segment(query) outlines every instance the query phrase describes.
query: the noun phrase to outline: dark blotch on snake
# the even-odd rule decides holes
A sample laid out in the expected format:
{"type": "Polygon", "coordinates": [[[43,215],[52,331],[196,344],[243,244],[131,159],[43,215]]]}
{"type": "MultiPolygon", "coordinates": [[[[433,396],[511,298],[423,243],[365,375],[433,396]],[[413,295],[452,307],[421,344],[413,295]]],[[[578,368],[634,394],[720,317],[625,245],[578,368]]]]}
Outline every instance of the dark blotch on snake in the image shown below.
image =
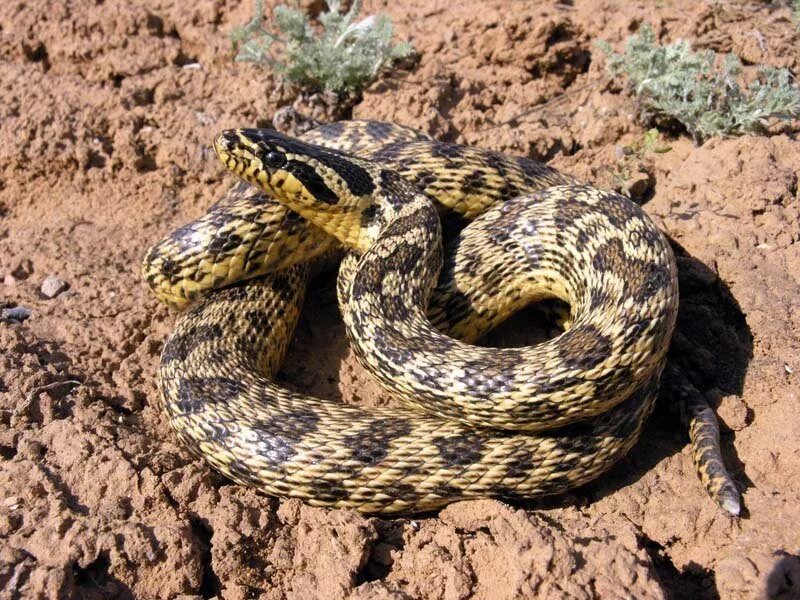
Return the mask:
{"type": "Polygon", "coordinates": [[[162,351],[162,361],[166,364],[176,360],[185,361],[192,350],[197,347],[200,343],[214,339],[219,339],[222,335],[222,330],[220,326],[216,324],[202,325],[193,326],[183,333],[178,333],[174,334],[169,338],[162,351]]]}
{"type": "Polygon", "coordinates": [[[481,193],[483,189],[487,187],[487,182],[484,174],[480,171],[474,171],[466,176],[463,181],[461,188],[461,191],[466,195],[477,193],[481,193]]]}
{"type": "Polygon", "coordinates": [[[431,142],[429,149],[431,156],[451,159],[463,157],[464,151],[462,147],[457,145],[444,142],[431,142]]]}
{"type": "Polygon", "coordinates": [[[514,184],[508,183],[502,187],[498,190],[498,194],[501,201],[505,202],[520,195],[520,191],[514,184]]]}
{"type": "Polygon", "coordinates": [[[606,398],[619,395],[620,391],[627,383],[632,381],[633,376],[630,367],[620,365],[615,369],[604,372],[592,381],[595,387],[594,397],[598,399],[601,398],[606,398]]]}
{"type": "Polygon", "coordinates": [[[484,450],[483,443],[478,435],[473,433],[468,436],[459,437],[455,436],[434,438],[432,442],[437,448],[441,459],[446,467],[464,467],[478,462],[483,456],[484,450]]]}
{"type": "Polygon", "coordinates": [[[272,462],[282,463],[287,461],[296,454],[296,446],[310,433],[316,431],[320,416],[315,411],[309,408],[275,414],[268,419],[258,419],[250,427],[259,434],[258,444],[259,452],[272,462]]]}
{"type": "Polygon", "coordinates": [[[602,272],[613,272],[624,276],[629,271],[627,255],[626,257],[622,243],[619,239],[614,238],[605,243],[598,248],[592,260],[592,264],[595,270],[602,272]]]}
{"type": "Polygon", "coordinates": [[[378,149],[372,156],[372,160],[379,162],[393,163],[404,149],[407,142],[397,142],[395,143],[391,143],[378,149]]]}
{"type": "Polygon", "coordinates": [[[317,128],[315,131],[322,135],[326,139],[335,139],[340,137],[344,131],[345,124],[341,122],[334,122],[332,123],[325,124],[317,128]]]}
{"type": "Polygon", "coordinates": [[[374,465],[383,461],[388,454],[390,445],[393,441],[406,436],[412,432],[413,428],[410,422],[401,418],[395,419],[384,419],[375,423],[375,428],[343,438],[342,443],[345,447],[351,448],[353,459],[368,465],[374,465]]]}
{"type": "Polygon", "coordinates": [[[202,412],[205,406],[229,402],[234,399],[245,390],[245,386],[240,382],[232,379],[221,377],[210,377],[206,378],[186,378],[181,380],[178,392],[177,408],[183,413],[188,414],[202,412]]]}
{"type": "Polygon", "coordinates": [[[381,140],[387,137],[394,129],[390,123],[375,121],[369,121],[366,126],[366,133],[370,136],[378,140],[381,140]]]}
{"type": "Polygon", "coordinates": [[[243,239],[237,234],[229,231],[226,235],[220,236],[216,235],[208,246],[209,253],[217,255],[218,254],[226,254],[231,252],[243,244],[243,239]]]}
{"type": "Polygon", "coordinates": [[[514,157],[510,158],[525,176],[525,184],[528,189],[543,188],[549,185],[571,184],[575,181],[569,176],[563,174],[548,166],[533,160],[521,157],[514,157]]]}
{"type": "Polygon", "coordinates": [[[341,482],[331,481],[319,478],[315,482],[315,499],[332,503],[343,500],[349,497],[351,493],[341,482]]]}
{"type": "Polygon", "coordinates": [[[557,340],[557,345],[560,356],[567,368],[584,371],[588,371],[607,360],[611,353],[612,348],[610,339],[604,335],[592,324],[581,324],[567,332],[557,340]]]}
{"type": "MultiPolygon", "coordinates": [[[[426,267],[430,259],[425,248],[417,244],[395,244],[391,238],[393,231],[401,234],[414,228],[427,233],[438,226],[438,215],[433,211],[417,211],[394,221],[384,234],[384,238],[374,244],[384,244],[390,252],[383,259],[374,256],[369,260],[362,261],[360,271],[356,273],[351,286],[352,299],[357,302],[366,294],[383,288],[386,273],[398,273],[410,281],[414,281],[417,271],[426,267]]],[[[420,294],[424,291],[421,286],[409,285],[407,294],[403,297],[395,294],[395,300],[401,300],[404,305],[409,306],[419,301],[420,294]]]]}
{"type": "Polygon", "coordinates": [[[261,310],[250,310],[244,313],[244,318],[248,323],[251,329],[257,332],[261,332],[266,331],[270,324],[270,321],[265,311],[261,310]]]}
{"type": "Polygon", "coordinates": [[[642,220],[642,213],[640,208],[634,203],[626,198],[619,195],[606,192],[602,192],[596,196],[599,198],[599,204],[603,207],[605,215],[608,221],[615,229],[624,230],[629,221],[633,219],[642,220]]]}
{"type": "MultiPolygon", "coordinates": [[[[164,257],[161,262],[161,271],[165,276],[171,280],[174,277],[181,271],[182,267],[178,262],[169,257],[164,257]]],[[[149,263],[154,261],[148,256],[149,263]]]]}
{"type": "Polygon", "coordinates": [[[277,292],[281,300],[286,301],[290,301],[297,297],[297,286],[292,285],[291,276],[290,272],[286,270],[273,273],[268,281],[270,288],[276,292],[277,292]]]}
{"type": "MultiPolygon", "coordinates": [[[[412,484],[400,481],[386,486],[381,492],[390,497],[398,500],[411,499],[417,497],[417,487],[412,484]]],[[[407,474],[412,474],[410,469],[407,474]]]]}
{"type": "Polygon", "coordinates": [[[639,289],[636,297],[642,301],[648,300],[659,291],[667,287],[670,281],[670,275],[668,269],[663,266],[655,264],[648,264],[644,267],[649,271],[645,278],[643,284],[639,289]]]}

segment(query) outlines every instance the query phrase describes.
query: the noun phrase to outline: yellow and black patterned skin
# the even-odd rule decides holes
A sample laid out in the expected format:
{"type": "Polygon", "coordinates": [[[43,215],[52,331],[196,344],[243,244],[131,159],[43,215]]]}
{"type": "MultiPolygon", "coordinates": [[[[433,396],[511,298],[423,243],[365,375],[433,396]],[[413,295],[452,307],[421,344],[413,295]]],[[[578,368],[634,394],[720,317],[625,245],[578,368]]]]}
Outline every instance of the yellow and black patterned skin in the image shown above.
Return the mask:
{"type": "MultiPolygon", "coordinates": [[[[164,349],[161,370],[162,397],[172,424],[187,445],[230,478],[276,495],[298,497],[317,505],[354,508],[366,512],[411,512],[432,509],[458,499],[478,497],[526,498],[561,492],[596,478],[633,446],[655,401],[677,310],[677,282],[674,258],[666,240],[641,209],[623,197],[594,189],[533,161],[432,141],[403,127],[364,122],[327,125],[297,141],[266,130],[225,131],[214,143],[221,160],[232,170],[282,204],[240,190],[202,219],[151,249],[145,264],[146,280],[163,299],[178,306],[214,287],[268,271],[278,271],[254,282],[215,292],[184,316],[164,349]],[[340,270],[339,295],[347,331],[362,364],[414,410],[363,409],[295,394],[273,383],[297,319],[312,259],[332,250],[334,238],[351,250],[340,270]],[[518,309],[535,300],[555,297],[570,303],[571,327],[559,337],[531,348],[489,349],[468,345],[518,309]],[[443,253],[439,215],[443,208],[475,221],[448,242],[443,253]],[[275,223],[287,224],[273,241],[265,241],[275,223]],[[252,258],[255,249],[273,262],[269,267],[252,258]]],[[[722,466],[717,445],[695,447],[698,467],[712,496],[727,512],[738,514],[738,493],[722,466]]],[[[716,426],[714,415],[697,411],[692,422],[693,439],[706,439],[708,418],[716,426]]]]}
{"type": "MultiPolygon", "coordinates": [[[[178,309],[183,309],[208,291],[314,259],[332,251],[339,242],[251,185],[239,183],[204,216],[180,228],[150,248],[143,262],[143,276],[158,299],[178,309]]],[[[309,141],[326,142],[334,147],[369,156],[396,147],[403,149],[409,142],[431,140],[421,132],[401,126],[374,122],[359,122],[357,126],[345,127],[338,123],[328,124],[306,134],[309,141]]]]}

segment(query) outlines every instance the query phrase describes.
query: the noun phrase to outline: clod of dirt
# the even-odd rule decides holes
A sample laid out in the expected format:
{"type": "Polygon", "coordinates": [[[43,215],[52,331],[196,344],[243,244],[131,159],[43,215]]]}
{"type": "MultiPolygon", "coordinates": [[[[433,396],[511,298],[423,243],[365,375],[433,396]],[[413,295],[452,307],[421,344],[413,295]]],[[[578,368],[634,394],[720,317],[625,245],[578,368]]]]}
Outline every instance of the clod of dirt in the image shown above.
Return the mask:
{"type": "Polygon", "coordinates": [[[16,266],[11,271],[11,276],[16,280],[24,280],[28,278],[33,272],[33,264],[31,260],[26,258],[19,261],[16,266]]]}

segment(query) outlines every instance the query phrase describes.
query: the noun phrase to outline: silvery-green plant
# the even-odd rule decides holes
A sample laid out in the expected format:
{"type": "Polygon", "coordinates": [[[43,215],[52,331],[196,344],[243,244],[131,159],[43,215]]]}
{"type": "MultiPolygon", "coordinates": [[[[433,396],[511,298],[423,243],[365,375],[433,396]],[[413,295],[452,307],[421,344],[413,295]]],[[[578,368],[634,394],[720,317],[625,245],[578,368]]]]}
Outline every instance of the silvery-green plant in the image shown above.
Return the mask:
{"type": "Polygon", "coordinates": [[[235,60],[266,64],[275,70],[287,80],[308,91],[325,91],[339,94],[359,91],[376,79],[379,74],[395,60],[410,55],[413,49],[408,42],[392,44],[393,27],[390,19],[384,15],[369,16],[360,20],[356,20],[362,6],[362,0],[354,0],[349,10],[342,15],[340,0],[328,0],[328,11],[319,15],[320,31],[310,23],[306,15],[297,8],[279,6],[273,11],[276,33],[263,27],[264,0],[254,0],[254,17],[243,27],[234,29],[230,36],[235,49],[239,51],[235,60]]]}
{"type": "Polygon", "coordinates": [[[721,61],[713,50],[694,52],[686,40],[663,46],[657,44],[652,29],[644,25],[639,34],[630,37],[622,54],[613,53],[609,45],[601,41],[597,44],[608,56],[608,69],[612,75],[625,74],[645,114],[672,118],[683,124],[696,141],[700,142],[712,136],[728,136],[762,132],[772,118],[795,118],[800,116],[800,93],[788,70],[765,66],[759,68],[758,77],[746,86],[741,83],[742,65],[737,55],[727,54],[721,61]]]}

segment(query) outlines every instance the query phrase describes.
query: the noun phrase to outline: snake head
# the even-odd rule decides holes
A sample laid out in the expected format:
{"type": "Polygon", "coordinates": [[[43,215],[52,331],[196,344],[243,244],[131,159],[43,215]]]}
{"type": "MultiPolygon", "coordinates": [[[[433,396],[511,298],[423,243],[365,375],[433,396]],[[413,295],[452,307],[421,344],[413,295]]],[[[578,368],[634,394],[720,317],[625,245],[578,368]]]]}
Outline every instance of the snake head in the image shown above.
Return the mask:
{"type": "Polygon", "coordinates": [[[263,189],[276,199],[283,200],[287,194],[292,194],[300,185],[296,180],[286,187],[287,180],[291,174],[289,162],[291,151],[290,139],[275,132],[269,132],[274,135],[267,135],[268,130],[252,129],[224,130],[214,141],[214,149],[226,167],[246,181],[263,189]]]}
{"type": "Polygon", "coordinates": [[[270,129],[233,129],[224,131],[214,139],[214,149],[227,168],[246,181],[260,188],[267,194],[337,238],[347,246],[362,248],[361,214],[373,204],[372,194],[375,190],[375,168],[371,163],[336,151],[297,140],[270,129]]]}

